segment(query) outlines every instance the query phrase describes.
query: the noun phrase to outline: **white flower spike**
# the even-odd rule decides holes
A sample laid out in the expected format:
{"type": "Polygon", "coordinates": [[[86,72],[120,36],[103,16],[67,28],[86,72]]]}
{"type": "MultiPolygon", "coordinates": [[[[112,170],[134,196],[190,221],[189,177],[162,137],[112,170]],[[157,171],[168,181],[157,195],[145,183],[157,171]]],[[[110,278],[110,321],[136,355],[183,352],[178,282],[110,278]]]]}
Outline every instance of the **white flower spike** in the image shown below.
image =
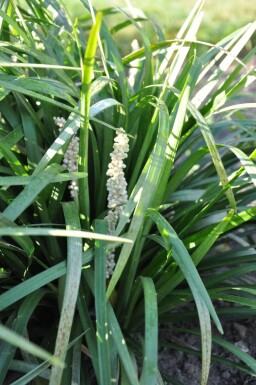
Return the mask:
{"type": "MultiPolygon", "coordinates": [[[[113,151],[110,155],[111,161],[108,166],[107,175],[109,177],[107,181],[108,201],[108,207],[109,211],[105,219],[106,219],[108,226],[108,233],[112,235],[115,233],[116,224],[123,209],[128,199],[127,190],[127,183],[125,179],[124,171],[125,165],[123,161],[127,158],[127,154],[129,150],[129,140],[127,135],[124,130],[121,128],[117,130],[116,138],[115,136],[114,140],[113,151]]],[[[114,256],[114,252],[112,251],[107,254],[106,269],[106,278],[110,278],[113,272],[115,265],[114,256]]]]}
{"type": "MultiPolygon", "coordinates": [[[[77,172],[78,170],[78,164],[77,162],[79,150],[79,138],[76,136],[74,136],[69,145],[64,156],[63,161],[63,167],[67,169],[70,172],[77,172]]],[[[71,181],[69,186],[70,192],[71,197],[74,198],[78,192],[78,183],[76,180],[72,180],[74,181],[71,181]]],[[[59,130],[62,130],[66,123],[66,120],[62,117],[55,117],[53,118],[55,123],[59,128],[59,130]]]]}

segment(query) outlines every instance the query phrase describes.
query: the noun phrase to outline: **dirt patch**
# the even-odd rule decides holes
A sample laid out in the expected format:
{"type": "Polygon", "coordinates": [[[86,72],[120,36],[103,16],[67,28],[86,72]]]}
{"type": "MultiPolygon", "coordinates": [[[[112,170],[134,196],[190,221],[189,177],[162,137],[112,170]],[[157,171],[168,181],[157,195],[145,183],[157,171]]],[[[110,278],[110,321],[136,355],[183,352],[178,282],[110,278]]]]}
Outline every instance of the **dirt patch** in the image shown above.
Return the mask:
{"type": "MultiPolygon", "coordinates": [[[[159,369],[171,377],[174,377],[184,385],[200,385],[201,367],[200,357],[197,357],[185,351],[180,351],[165,347],[160,350],[159,357],[159,369]]],[[[238,368],[231,367],[225,364],[218,362],[219,357],[244,365],[236,357],[217,345],[213,344],[212,354],[215,357],[212,361],[208,385],[256,385],[256,376],[251,375],[238,368]]],[[[232,343],[246,353],[255,358],[256,358],[256,320],[247,320],[239,322],[227,322],[223,323],[224,334],[223,338],[227,341],[232,343]]],[[[199,354],[200,344],[200,338],[194,335],[187,333],[178,333],[166,330],[160,334],[160,339],[168,344],[180,345],[184,350],[197,349],[199,354]]],[[[170,379],[166,384],[175,385],[170,379]]]]}

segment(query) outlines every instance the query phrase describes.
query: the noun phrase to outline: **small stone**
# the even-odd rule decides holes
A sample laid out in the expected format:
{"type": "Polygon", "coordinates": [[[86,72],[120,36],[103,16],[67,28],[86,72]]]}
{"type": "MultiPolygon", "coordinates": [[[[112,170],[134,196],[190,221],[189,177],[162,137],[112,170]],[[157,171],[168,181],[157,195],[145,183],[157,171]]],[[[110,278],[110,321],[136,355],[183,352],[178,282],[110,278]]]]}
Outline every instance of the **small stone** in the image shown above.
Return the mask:
{"type": "Polygon", "coordinates": [[[246,343],[245,343],[241,340],[237,342],[234,344],[234,345],[242,350],[243,352],[248,353],[250,351],[246,343]]]}
{"type": "Polygon", "coordinates": [[[234,328],[238,331],[241,338],[244,338],[246,336],[247,328],[245,326],[238,323],[234,323],[234,328]]]}
{"type": "Polygon", "coordinates": [[[229,370],[225,370],[222,375],[222,377],[226,380],[228,380],[231,376],[231,374],[229,370]]]}

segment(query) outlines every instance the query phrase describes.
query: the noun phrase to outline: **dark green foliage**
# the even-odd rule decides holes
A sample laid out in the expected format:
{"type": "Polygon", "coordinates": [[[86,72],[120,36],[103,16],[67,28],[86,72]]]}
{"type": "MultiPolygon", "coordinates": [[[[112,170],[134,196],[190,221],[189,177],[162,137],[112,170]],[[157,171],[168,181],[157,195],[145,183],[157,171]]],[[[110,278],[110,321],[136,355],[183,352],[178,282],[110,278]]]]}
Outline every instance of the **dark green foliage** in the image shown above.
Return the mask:
{"type": "MultiPolygon", "coordinates": [[[[0,136],[0,264],[1,356],[0,385],[8,383],[14,372],[18,379],[13,384],[88,385],[149,385],[164,384],[157,362],[159,324],[163,328],[181,321],[198,323],[198,329],[190,331],[201,336],[201,352],[190,351],[202,357],[202,385],[207,384],[211,358],[211,343],[216,343],[239,358],[243,363],[218,358],[224,363],[256,375],[256,361],[211,331],[211,318],[221,334],[223,319],[241,319],[255,316],[255,238],[254,231],[256,212],[255,202],[256,168],[255,101],[247,85],[255,82],[255,69],[249,64],[256,48],[243,57],[241,53],[255,31],[255,23],[246,26],[226,37],[215,46],[197,42],[195,37],[201,22],[203,1],[198,0],[175,40],[165,40],[161,30],[144,17],[125,9],[109,8],[96,15],[89,1],[81,0],[85,12],[74,23],[57,0],[28,0],[21,6],[15,2],[1,1],[0,104],[1,119],[0,136]],[[107,171],[115,133],[121,126],[128,133],[130,149],[126,161],[125,175],[128,185],[128,199],[118,223],[115,235],[108,235],[105,220],[107,212],[107,171]],[[114,35],[128,24],[132,25],[139,37],[139,48],[124,54],[114,35]],[[62,165],[63,156],[75,134],[80,138],[78,171],[69,172],[62,165]],[[115,248],[116,267],[110,280],[105,280],[105,261],[107,253],[115,248]],[[118,12],[122,20],[116,28],[109,29],[104,19],[118,12]],[[71,180],[79,180],[79,195],[72,200],[68,186],[71,180]],[[54,125],[54,116],[66,119],[62,132],[54,125]],[[183,305],[195,301],[198,312],[183,309],[183,305]],[[224,309],[217,309],[221,300],[230,305],[224,309]],[[147,37],[150,29],[154,43],[147,37]]],[[[174,343],[171,349],[183,349],[174,343]]],[[[177,379],[169,379],[174,384],[180,384],[177,379]]],[[[178,331],[188,332],[184,325],[178,331]]]]}

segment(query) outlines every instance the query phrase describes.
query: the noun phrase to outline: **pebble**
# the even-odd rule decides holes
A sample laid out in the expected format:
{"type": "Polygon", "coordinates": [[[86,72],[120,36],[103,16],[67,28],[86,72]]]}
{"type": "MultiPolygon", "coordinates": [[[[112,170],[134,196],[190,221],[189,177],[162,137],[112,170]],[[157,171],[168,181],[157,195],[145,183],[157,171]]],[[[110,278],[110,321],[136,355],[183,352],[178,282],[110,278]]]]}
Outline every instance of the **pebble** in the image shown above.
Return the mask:
{"type": "Polygon", "coordinates": [[[234,344],[234,345],[242,350],[243,352],[248,353],[250,351],[246,343],[245,343],[241,340],[237,342],[234,344]]]}

